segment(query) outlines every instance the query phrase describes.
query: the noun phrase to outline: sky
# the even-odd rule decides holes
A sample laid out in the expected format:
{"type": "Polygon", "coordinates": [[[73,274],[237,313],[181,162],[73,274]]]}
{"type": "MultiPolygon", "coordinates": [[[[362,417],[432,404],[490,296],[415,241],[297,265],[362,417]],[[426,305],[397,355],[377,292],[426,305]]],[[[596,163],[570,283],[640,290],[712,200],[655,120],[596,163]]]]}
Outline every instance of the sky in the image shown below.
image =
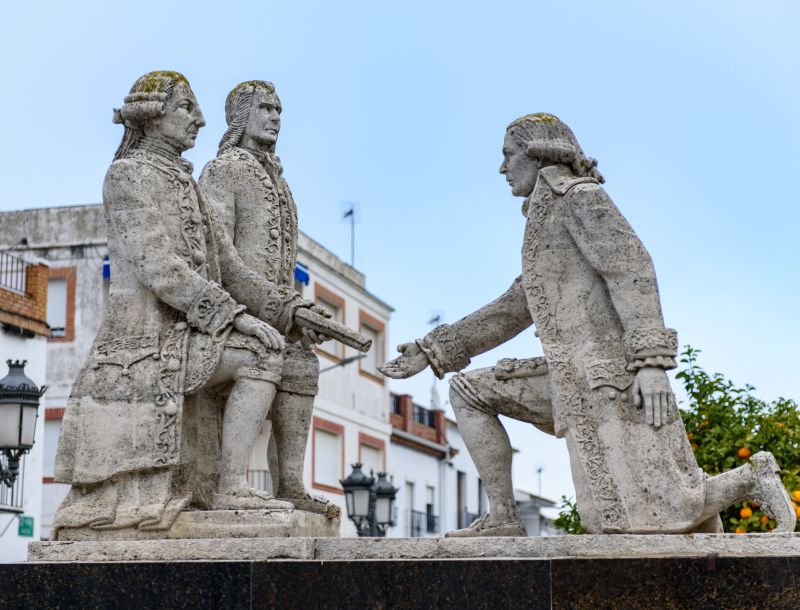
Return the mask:
{"type": "MultiPolygon", "coordinates": [[[[450,323],[499,296],[519,273],[524,218],[498,169],[505,126],[520,115],[541,111],[555,113],[571,126],[588,155],[597,158],[609,193],[650,251],[656,265],[666,324],[679,331],[679,341],[702,350],[701,366],[754,386],[757,397],[800,397],[795,346],[800,345],[797,230],[800,219],[797,194],[800,81],[800,5],[793,1],[551,2],[366,2],[134,2],[4,2],[0,22],[0,143],[0,210],[100,202],[102,180],[123,130],[110,119],[136,77],[153,69],[179,70],[189,78],[208,122],[188,156],[198,171],[213,156],[224,129],[224,98],[241,80],[262,79],[274,81],[284,109],[278,151],[299,208],[301,229],[347,261],[350,255],[349,224],[341,220],[344,201],[358,201],[355,266],[366,274],[368,289],[394,307],[388,346],[423,336],[434,313],[450,323]]],[[[552,498],[573,494],[564,442],[505,419],[516,448],[515,484],[537,492],[536,468],[543,467],[541,491],[552,498]]],[[[499,358],[542,354],[530,329],[508,343],[474,359],[471,367],[492,366],[499,358]]],[[[427,372],[390,387],[427,404],[433,377],[427,372]]],[[[438,382],[438,393],[447,398],[447,382],[438,382]]]]}

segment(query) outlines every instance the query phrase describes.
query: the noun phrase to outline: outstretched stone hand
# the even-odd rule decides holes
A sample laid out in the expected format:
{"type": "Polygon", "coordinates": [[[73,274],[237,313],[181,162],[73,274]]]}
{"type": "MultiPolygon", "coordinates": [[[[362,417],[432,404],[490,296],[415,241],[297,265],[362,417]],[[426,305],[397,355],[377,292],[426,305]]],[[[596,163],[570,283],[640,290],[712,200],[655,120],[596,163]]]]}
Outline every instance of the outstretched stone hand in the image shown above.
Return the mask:
{"type": "Polygon", "coordinates": [[[657,428],[666,423],[669,411],[676,408],[674,395],[671,389],[667,375],[663,369],[656,367],[644,367],[638,371],[633,384],[633,392],[634,406],[638,408],[645,407],[645,422],[657,428]]]}
{"type": "Polygon", "coordinates": [[[397,351],[401,353],[401,356],[387,362],[381,364],[377,367],[385,376],[396,379],[404,379],[412,376],[424,370],[429,364],[427,357],[415,342],[401,344],[397,347],[397,351]]]}
{"type": "Polygon", "coordinates": [[[283,338],[279,332],[270,325],[246,313],[239,313],[234,319],[233,324],[234,328],[243,334],[256,337],[268,348],[276,351],[285,349],[285,343],[283,338]]]}

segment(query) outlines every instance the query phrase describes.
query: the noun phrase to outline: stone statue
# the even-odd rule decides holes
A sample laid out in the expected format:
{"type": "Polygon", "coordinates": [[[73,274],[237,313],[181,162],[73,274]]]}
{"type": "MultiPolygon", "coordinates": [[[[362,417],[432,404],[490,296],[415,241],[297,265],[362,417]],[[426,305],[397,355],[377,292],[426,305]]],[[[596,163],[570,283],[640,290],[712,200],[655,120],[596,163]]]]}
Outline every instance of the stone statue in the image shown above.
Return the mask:
{"type": "MultiPolygon", "coordinates": [[[[206,165],[199,180],[200,188],[232,241],[241,259],[252,269],[275,285],[289,289],[293,287],[298,243],[297,210],[290,190],[283,176],[281,163],[275,152],[280,126],[281,105],[273,84],[265,81],[247,81],[236,86],[227,97],[225,111],[228,128],[220,143],[218,156],[206,165]]],[[[296,508],[324,513],[338,508],[323,497],[311,494],[303,484],[305,455],[315,396],[318,389],[319,363],[312,349],[314,344],[327,338],[304,328],[300,342],[288,341],[283,353],[283,371],[271,409],[272,431],[269,444],[270,470],[276,495],[291,502],[296,508]]]]}
{"type": "Polygon", "coordinates": [[[54,518],[54,539],[65,539],[65,531],[100,532],[107,530],[134,530],[128,537],[166,535],[183,510],[206,509],[231,512],[235,509],[292,509],[292,505],[250,488],[245,477],[250,454],[284,371],[285,336],[302,335],[297,322],[300,308],[320,319],[290,286],[272,281],[250,269],[239,257],[225,230],[213,217],[192,176],[192,166],[180,154],[191,147],[205,120],[186,78],[177,72],[151,72],[136,80],[121,109],[114,111],[114,122],[125,125],[123,140],[106,175],[103,192],[113,278],[105,317],[89,356],[74,385],[65,414],[55,463],[55,480],[73,486],[54,518]]]}
{"type": "Polygon", "coordinates": [[[748,464],[711,478],[696,463],[665,371],[676,367],[677,332],[664,326],[654,269],[648,252],[602,187],[595,160],[586,157],[569,127],[552,115],[541,113],[516,119],[506,130],[501,169],[515,196],[526,198],[521,209],[527,220],[522,251],[522,274],[501,297],[451,325],[441,325],[418,341],[398,346],[401,356],[381,366],[385,375],[404,379],[430,366],[438,377],[466,368],[472,356],[488,351],[535,324],[545,357],[500,360],[495,367],[455,375],[450,382],[450,399],[462,435],[487,490],[491,512],[450,536],[525,536],[514,499],[511,476],[511,446],[498,414],[528,422],[543,431],[566,439],[582,525],[591,533],[670,533],[722,531],[718,513],[735,502],[752,498],[777,522],[776,531],[793,531],[796,518],[772,454],[764,452],[754,455],[748,464]]]}

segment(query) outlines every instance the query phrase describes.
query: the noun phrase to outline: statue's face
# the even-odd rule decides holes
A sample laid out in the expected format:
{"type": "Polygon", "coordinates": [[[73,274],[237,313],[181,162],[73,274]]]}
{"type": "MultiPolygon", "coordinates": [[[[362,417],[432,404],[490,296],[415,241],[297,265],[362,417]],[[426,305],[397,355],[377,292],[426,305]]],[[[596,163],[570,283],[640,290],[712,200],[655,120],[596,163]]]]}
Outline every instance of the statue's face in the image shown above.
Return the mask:
{"type": "Polygon", "coordinates": [[[196,138],[200,128],[206,124],[203,114],[191,89],[185,83],[178,83],[166,103],[166,110],[164,115],[150,122],[145,128],[145,134],[159,138],[181,152],[194,147],[196,138]]]}
{"type": "Polygon", "coordinates": [[[504,175],[511,188],[513,196],[526,197],[531,194],[535,186],[539,170],[539,166],[533,158],[527,155],[527,147],[516,140],[508,131],[503,143],[503,161],[499,169],[500,173],[504,175]]]}
{"type": "Polygon", "coordinates": [[[282,108],[279,98],[273,93],[257,88],[253,95],[248,121],[245,127],[242,142],[245,147],[254,148],[272,147],[276,144],[280,128],[280,115],[282,108]]]}

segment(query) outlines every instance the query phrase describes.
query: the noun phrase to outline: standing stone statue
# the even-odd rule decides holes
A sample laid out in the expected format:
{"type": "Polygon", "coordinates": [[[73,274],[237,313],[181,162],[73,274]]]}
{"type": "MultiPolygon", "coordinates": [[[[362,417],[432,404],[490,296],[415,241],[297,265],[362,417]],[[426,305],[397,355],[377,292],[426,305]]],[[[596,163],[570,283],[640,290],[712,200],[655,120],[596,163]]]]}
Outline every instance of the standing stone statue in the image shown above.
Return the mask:
{"type": "MultiPolygon", "coordinates": [[[[288,185],[282,175],[283,168],[275,150],[280,127],[281,105],[273,84],[265,81],[247,81],[236,86],[227,97],[225,111],[228,128],[221,140],[217,157],[206,165],[199,180],[200,188],[232,241],[241,259],[252,269],[275,285],[288,289],[293,288],[298,244],[297,210],[288,185]]],[[[312,346],[326,338],[307,330],[299,342],[288,341],[283,353],[283,371],[271,409],[272,433],[270,440],[270,471],[277,497],[286,499],[300,509],[323,513],[336,507],[323,497],[311,494],[304,486],[303,479],[306,448],[315,397],[318,389],[319,363],[312,346]]]]}
{"type": "Polygon", "coordinates": [[[526,198],[521,209],[527,220],[522,251],[522,274],[500,298],[453,324],[439,326],[422,339],[399,346],[400,356],[381,367],[392,378],[407,378],[430,366],[438,377],[466,368],[472,356],[488,351],[535,324],[545,357],[501,360],[495,367],[457,374],[450,380],[450,398],[462,435],[487,490],[491,512],[450,536],[493,536],[526,535],[514,499],[511,476],[511,446],[498,414],[525,421],[546,432],[566,439],[582,525],[591,533],[674,533],[721,530],[720,511],[735,502],[752,498],[777,522],[776,531],[793,531],[796,518],[772,454],[764,452],[754,455],[748,464],[711,478],[697,466],[665,371],[676,367],[677,335],[664,326],[654,269],[649,253],[601,186],[603,179],[594,160],[586,157],[569,127],[552,115],[541,113],[516,119],[506,130],[501,169],[515,196],[526,198]]]}
{"type": "Polygon", "coordinates": [[[149,72],[135,82],[121,109],[115,110],[114,121],[125,125],[124,137],[105,179],[103,194],[113,278],[106,314],[87,361],[76,380],[66,410],[56,458],[55,481],[73,485],[54,518],[54,538],[89,537],[103,530],[133,530],[127,537],[164,535],[186,509],[292,509],[292,505],[250,488],[245,476],[252,448],[283,374],[284,335],[299,333],[300,309],[308,312],[312,304],[301,299],[291,287],[276,284],[244,265],[223,228],[216,222],[191,175],[192,167],[180,154],[191,147],[205,121],[187,79],[177,72],[149,72]]]}

